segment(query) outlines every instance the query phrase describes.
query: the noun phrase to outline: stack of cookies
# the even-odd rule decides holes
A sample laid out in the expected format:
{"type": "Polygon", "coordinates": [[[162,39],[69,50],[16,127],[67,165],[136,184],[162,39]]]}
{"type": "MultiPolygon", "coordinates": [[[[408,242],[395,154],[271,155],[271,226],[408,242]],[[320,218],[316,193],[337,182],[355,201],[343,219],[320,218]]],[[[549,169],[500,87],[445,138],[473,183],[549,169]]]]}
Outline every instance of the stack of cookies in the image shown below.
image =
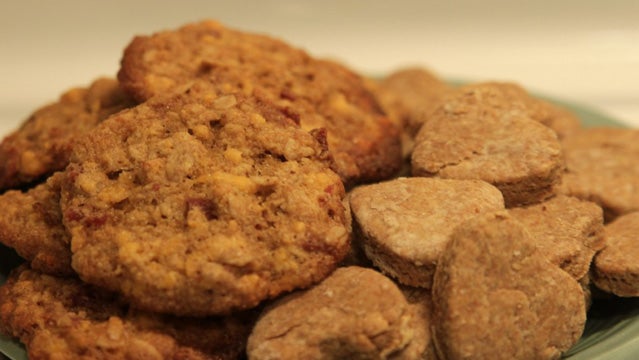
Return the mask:
{"type": "Polygon", "coordinates": [[[557,358],[580,340],[593,287],[616,296],[639,296],[635,239],[639,199],[638,131],[626,129],[584,129],[572,113],[532,96],[516,84],[492,82],[452,87],[424,68],[402,69],[383,79],[367,79],[337,62],[314,58],[302,50],[271,37],[230,29],[211,20],[134,38],[124,50],[117,78],[102,78],[64,93],[57,102],[40,108],[0,144],[0,200],[5,209],[0,216],[0,242],[25,259],[0,288],[0,333],[23,342],[30,357],[77,359],[368,359],[557,358]]]}

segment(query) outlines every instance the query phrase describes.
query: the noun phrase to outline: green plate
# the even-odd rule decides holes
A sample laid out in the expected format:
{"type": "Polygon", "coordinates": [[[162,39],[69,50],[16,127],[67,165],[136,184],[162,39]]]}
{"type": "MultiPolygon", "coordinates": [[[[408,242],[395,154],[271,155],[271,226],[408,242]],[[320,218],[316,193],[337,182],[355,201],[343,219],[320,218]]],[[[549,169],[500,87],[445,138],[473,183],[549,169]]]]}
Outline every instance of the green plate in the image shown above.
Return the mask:
{"type": "MultiPolygon", "coordinates": [[[[588,319],[582,339],[564,355],[566,359],[577,360],[606,360],[635,359],[639,358],[639,298],[631,299],[596,299],[588,315],[588,319]]],[[[577,104],[545,98],[551,101],[572,110],[581,120],[585,126],[601,126],[624,127],[621,123],[592,109],[577,104]]],[[[16,266],[20,261],[16,254],[10,249],[0,245],[0,284],[4,283],[10,269],[16,266]]],[[[27,359],[26,353],[23,346],[17,342],[0,335],[0,351],[13,360],[23,360],[27,359]]]]}

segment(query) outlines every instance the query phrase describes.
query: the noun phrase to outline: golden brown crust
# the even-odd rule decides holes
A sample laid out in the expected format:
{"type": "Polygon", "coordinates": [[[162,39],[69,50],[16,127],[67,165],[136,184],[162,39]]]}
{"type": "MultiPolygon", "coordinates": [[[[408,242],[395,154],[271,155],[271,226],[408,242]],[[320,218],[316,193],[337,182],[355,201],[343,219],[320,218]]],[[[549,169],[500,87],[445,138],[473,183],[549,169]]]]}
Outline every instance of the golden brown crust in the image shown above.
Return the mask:
{"type": "Polygon", "coordinates": [[[374,270],[357,267],[338,268],[334,273],[312,289],[287,296],[267,308],[257,322],[248,340],[247,353],[250,359],[420,359],[425,350],[427,342],[414,338],[416,329],[411,328],[420,324],[412,318],[417,313],[407,302],[399,288],[389,279],[374,270]],[[410,346],[413,341],[418,341],[416,350],[410,346]]]}
{"type": "Polygon", "coordinates": [[[491,183],[502,191],[507,207],[536,203],[548,198],[554,194],[554,186],[560,181],[564,164],[560,145],[554,132],[538,122],[531,119],[525,110],[525,106],[512,103],[500,89],[490,84],[473,84],[461,88],[453,95],[449,96],[422,127],[416,138],[416,144],[411,160],[413,175],[463,179],[479,179],[491,183]]]}
{"type": "Polygon", "coordinates": [[[264,300],[293,289],[308,286],[320,280],[333,270],[349,249],[349,230],[342,202],[344,188],[339,178],[329,167],[329,157],[325,147],[286,116],[262,99],[224,92],[208,82],[196,82],[169,94],[158,96],[134,108],[110,118],[89,134],[76,146],[63,180],[61,204],[64,222],[71,235],[72,266],[85,281],[122,293],[135,305],[144,309],[181,315],[207,315],[254,307],[264,300]]]}
{"type": "Polygon", "coordinates": [[[135,311],[120,301],[112,294],[85,284],[74,278],[58,278],[42,274],[23,266],[13,271],[6,283],[0,287],[0,332],[8,336],[17,338],[25,344],[29,358],[40,359],[92,359],[180,359],[209,360],[238,359],[244,351],[244,345],[252,324],[253,315],[245,314],[232,317],[195,319],[191,318],[178,318],[135,311]]]}
{"type": "Polygon", "coordinates": [[[0,201],[3,205],[3,209],[0,213],[0,242],[9,247],[14,248],[19,255],[30,262],[32,268],[48,274],[57,275],[69,275],[73,273],[71,266],[71,252],[69,246],[69,236],[62,223],[62,216],[59,205],[61,173],[56,173],[47,179],[47,181],[31,189],[24,193],[16,190],[10,190],[0,196],[0,201]]]}
{"type": "Polygon", "coordinates": [[[566,162],[566,172],[563,176],[562,182],[558,187],[559,192],[595,202],[603,208],[606,221],[610,221],[621,215],[639,210],[639,168],[636,163],[639,156],[639,129],[607,128],[588,128],[566,138],[562,141],[566,162]]]}
{"type": "Polygon", "coordinates": [[[64,93],[57,102],[43,107],[34,112],[19,128],[5,138],[0,145],[0,190],[23,186],[42,179],[54,172],[62,169],[66,166],[75,140],[80,136],[110,115],[127,107],[132,106],[132,102],[119,87],[117,80],[106,78],[100,78],[91,83],[88,87],[71,89],[64,93]]]}
{"type": "Polygon", "coordinates": [[[618,296],[627,297],[639,297],[639,264],[637,260],[639,257],[639,248],[637,245],[639,242],[639,212],[634,212],[619,217],[607,225],[605,230],[606,238],[606,247],[596,255],[591,278],[594,284],[600,289],[618,296]]]}
{"type": "Polygon", "coordinates": [[[447,359],[555,359],[577,342],[583,332],[586,317],[583,291],[575,279],[546,260],[536,249],[535,241],[521,224],[504,212],[478,216],[464,223],[456,229],[437,269],[433,290],[435,338],[437,351],[447,359]]]}
{"type": "Polygon", "coordinates": [[[186,25],[174,31],[166,31],[147,36],[136,37],[125,50],[118,77],[124,87],[136,98],[141,101],[196,78],[204,79],[241,90],[247,94],[255,92],[267,98],[276,106],[298,119],[302,127],[308,131],[319,128],[326,128],[328,144],[335,158],[337,171],[347,184],[377,180],[389,177],[398,171],[401,165],[399,129],[384,116],[372,94],[366,89],[361,78],[343,66],[334,62],[314,59],[306,53],[283,42],[266,36],[232,30],[212,21],[205,21],[186,25]]]}

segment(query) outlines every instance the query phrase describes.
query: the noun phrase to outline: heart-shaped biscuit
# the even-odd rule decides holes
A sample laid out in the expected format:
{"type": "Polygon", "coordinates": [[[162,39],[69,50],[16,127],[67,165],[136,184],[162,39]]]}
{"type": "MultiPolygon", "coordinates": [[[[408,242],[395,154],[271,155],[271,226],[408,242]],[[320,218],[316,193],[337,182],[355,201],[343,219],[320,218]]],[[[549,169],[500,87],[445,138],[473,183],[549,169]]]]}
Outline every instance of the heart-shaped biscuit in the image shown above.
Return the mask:
{"type": "Polygon", "coordinates": [[[577,281],[558,267],[552,264],[538,251],[534,241],[524,226],[503,211],[479,216],[465,222],[456,228],[436,270],[433,289],[435,344],[443,359],[550,359],[557,358],[574,344],[582,334],[586,318],[583,292],[577,281]]]}

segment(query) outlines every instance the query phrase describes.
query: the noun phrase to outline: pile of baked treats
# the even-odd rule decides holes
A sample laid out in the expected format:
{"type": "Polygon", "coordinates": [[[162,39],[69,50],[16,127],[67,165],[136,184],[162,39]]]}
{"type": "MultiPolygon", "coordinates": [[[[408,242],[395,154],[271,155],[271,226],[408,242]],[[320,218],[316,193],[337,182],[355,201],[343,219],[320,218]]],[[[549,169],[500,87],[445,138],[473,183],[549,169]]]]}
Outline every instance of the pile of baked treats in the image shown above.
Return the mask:
{"type": "Polygon", "coordinates": [[[424,68],[403,68],[381,79],[369,79],[334,61],[319,59],[282,41],[267,36],[230,29],[210,20],[135,38],[125,48],[117,78],[100,78],[85,87],[68,90],[54,103],[38,109],[0,144],[0,241],[24,259],[0,288],[0,333],[22,343],[31,358],[110,359],[556,359],[571,348],[582,336],[589,306],[600,297],[639,296],[639,137],[639,129],[585,128],[573,113],[533,96],[514,83],[486,82],[452,87],[424,68]]]}

